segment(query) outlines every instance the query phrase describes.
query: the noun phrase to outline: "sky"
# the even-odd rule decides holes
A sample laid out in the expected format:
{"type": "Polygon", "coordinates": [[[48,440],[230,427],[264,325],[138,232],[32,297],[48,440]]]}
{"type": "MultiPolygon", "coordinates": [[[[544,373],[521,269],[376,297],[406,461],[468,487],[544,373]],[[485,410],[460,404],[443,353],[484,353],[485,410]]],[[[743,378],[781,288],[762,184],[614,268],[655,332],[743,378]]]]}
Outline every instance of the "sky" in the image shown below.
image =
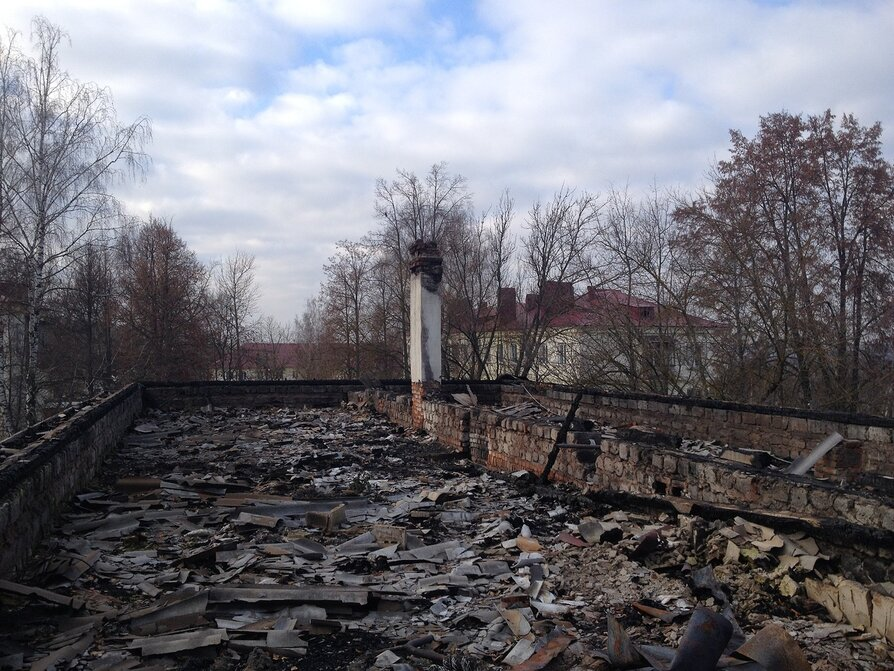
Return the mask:
{"type": "Polygon", "coordinates": [[[205,263],[219,260],[239,250],[255,255],[261,313],[289,322],[319,290],[323,266],[340,239],[356,240],[375,227],[374,195],[377,178],[394,179],[399,168],[421,175],[442,161],[467,180],[477,212],[490,208],[508,188],[522,220],[531,204],[565,186],[602,194],[614,186],[640,191],[652,185],[689,191],[704,187],[711,165],[727,156],[730,128],[753,136],[760,116],[775,112],[854,114],[864,124],[883,123],[886,158],[894,157],[894,1],[793,0],[550,0],[239,0],[1,0],[0,25],[19,31],[22,45],[29,43],[31,17],[40,13],[69,34],[61,62],[73,78],[97,83],[111,90],[121,124],[146,116],[152,123],[151,164],[145,179],[115,188],[131,215],[165,217],[205,263]]]}

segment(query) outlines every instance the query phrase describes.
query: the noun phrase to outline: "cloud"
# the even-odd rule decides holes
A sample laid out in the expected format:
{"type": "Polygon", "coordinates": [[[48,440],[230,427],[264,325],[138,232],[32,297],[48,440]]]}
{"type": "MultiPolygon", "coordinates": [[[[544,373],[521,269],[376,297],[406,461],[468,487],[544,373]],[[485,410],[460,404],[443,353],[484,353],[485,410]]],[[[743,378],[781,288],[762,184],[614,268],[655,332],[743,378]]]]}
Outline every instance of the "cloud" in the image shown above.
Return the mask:
{"type": "Polygon", "coordinates": [[[887,2],[706,3],[694,0],[666,3],[512,0],[452,3],[390,0],[127,2],[70,2],[6,0],[0,5],[0,23],[19,28],[27,39],[30,14],[41,12],[70,32],[72,44],[62,57],[73,76],[110,87],[124,122],[147,113],[153,121],[153,167],[147,181],[122,187],[121,196],[135,213],[171,217],[178,232],[206,261],[242,248],[256,255],[264,311],[286,321],[319,287],[322,266],[338,239],[357,239],[373,227],[374,183],[401,167],[421,173],[443,159],[467,178],[479,210],[494,205],[504,188],[510,188],[520,211],[564,184],[603,192],[612,182],[640,190],[652,184],[697,188],[712,161],[726,153],[729,127],[753,133],[760,115],[780,110],[853,112],[866,124],[877,120],[894,129],[890,64],[894,57],[894,5],[887,2]]]}
{"type": "Polygon", "coordinates": [[[299,31],[315,34],[329,35],[333,34],[346,35],[383,32],[400,34],[412,31],[417,23],[424,18],[423,9],[425,4],[420,0],[340,0],[336,2],[329,0],[304,0],[300,3],[289,0],[272,0],[260,3],[260,7],[299,31]]]}

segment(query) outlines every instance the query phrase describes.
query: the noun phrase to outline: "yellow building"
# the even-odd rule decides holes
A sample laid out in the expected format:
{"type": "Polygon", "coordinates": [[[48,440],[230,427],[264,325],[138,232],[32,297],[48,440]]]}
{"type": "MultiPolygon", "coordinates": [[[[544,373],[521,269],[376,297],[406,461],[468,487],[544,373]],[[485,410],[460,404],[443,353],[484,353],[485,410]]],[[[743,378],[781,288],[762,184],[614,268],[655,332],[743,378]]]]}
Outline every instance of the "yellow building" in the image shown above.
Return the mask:
{"type": "Polygon", "coordinates": [[[617,290],[591,287],[577,296],[571,283],[547,282],[542,296],[530,293],[523,303],[518,301],[514,289],[501,288],[497,308],[485,307],[480,323],[483,334],[451,333],[449,340],[450,354],[460,370],[476,352],[485,363],[482,377],[492,379],[505,375],[521,376],[534,381],[567,384],[585,384],[610,388],[668,393],[695,393],[704,388],[705,378],[709,372],[712,344],[722,330],[721,325],[617,290]]]}

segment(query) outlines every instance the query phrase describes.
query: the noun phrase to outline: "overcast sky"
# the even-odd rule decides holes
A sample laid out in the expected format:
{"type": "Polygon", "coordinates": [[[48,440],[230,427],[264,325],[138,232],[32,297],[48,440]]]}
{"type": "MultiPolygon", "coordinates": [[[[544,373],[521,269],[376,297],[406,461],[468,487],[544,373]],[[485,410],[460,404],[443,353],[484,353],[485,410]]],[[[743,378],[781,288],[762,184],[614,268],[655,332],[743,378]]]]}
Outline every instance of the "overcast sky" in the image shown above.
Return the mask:
{"type": "Polygon", "coordinates": [[[726,156],[730,127],[752,134],[761,115],[776,111],[853,113],[865,124],[882,121],[890,160],[894,113],[894,2],[679,0],[668,1],[460,0],[267,0],[249,1],[1,0],[0,23],[29,38],[31,16],[41,13],[70,34],[62,62],[73,77],[110,87],[122,123],[146,114],[153,123],[152,166],[146,180],[118,191],[131,214],[165,216],[205,262],[242,249],[255,255],[264,313],[289,321],[319,289],[323,264],[340,238],[357,239],[373,227],[374,180],[393,177],[398,167],[422,174],[440,160],[467,178],[477,210],[487,209],[509,187],[522,214],[536,197],[548,198],[562,184],[604,193],[609,185],[699,187],[711,163],[726,156]]]}

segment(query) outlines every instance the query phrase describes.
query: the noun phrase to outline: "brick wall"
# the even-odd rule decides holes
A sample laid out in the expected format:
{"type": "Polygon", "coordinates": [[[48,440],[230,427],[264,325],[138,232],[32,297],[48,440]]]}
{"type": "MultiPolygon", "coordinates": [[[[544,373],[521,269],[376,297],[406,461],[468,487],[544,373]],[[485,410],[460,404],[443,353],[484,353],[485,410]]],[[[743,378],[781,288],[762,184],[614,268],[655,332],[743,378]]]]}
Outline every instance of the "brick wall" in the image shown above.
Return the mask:
{"type": "Polygon", "coordinates": [[[423,404],[423,427],[429,432],[436,436],[442,444],[458,451],[467,452],[469,445],[469,409],[463,406],[436,401],[426,400],[423,404]]]}
{"type": "MultiPolygon", "coordinates": [[[[598,445],[587,445],[572,432],[568,437],[569,443],[581,442],[581,448],[562,448],[549,476],[552,481],[567,482],[586,490],[626,492],[642,496],[671,496],[719,506],[729,506],[758,513],[794,513],[802,517],[836,522],[840,520],[868,529],[879,531],[891,538],[894,533],[894,499],[870,495],[809,477],[770,473],[738,463],[703,457],[665,446],[649,445],[605,436],[598,445]]],[[[510,417],[483,406],[469,408],[444,401],[425,401],[424,406],[424,429],[453,449],[467,451],[475,462],[503,472],[525,470],[540,475],[559,432],[559,424],[510,417]]],[[[411,427],[410,398],[379,391],[370,391],[363,395],[395,422],[411,427]]],[[[867,550],[890,568],[888,579],[894,578],[894,555],[891,548],[883,545],[867,550]]],[[[553,400],[557,416],[567,412],[566,398],[556,395],[553,400]]],[[[621,412],[611,411],[616,423],[623,424],[619,418],[632,416],[634,410],[625,406],[621,412]]],[[[662,426],[657,421],[647,421],[649,409],[635,409],[642,416],[638,423],[662,426]]],[[[513,403],[511,394],[507,393],[502,402],[513,403]]],[[[585,410],[578,415],[593,416],[585,410]]],[[[619,407],[607,402],[607,408],[619,407]]]]}
{"type": "Polygon", "coordinates": [[[381,390],[373,391],[353,391],[348,394],[349,400],[358,403],[370,403],[376,411],[387,416],[392,422],[400,426],[409,427],[413,425],[411,402],[411,396],[407,392],[403,394],[381,390]]]}
{"type": "MultiPolygon", "coordinates": [[[[249,407],[270,406],[293,407],[323,407],[336,406],[349,399],[347,394],[364,389],[364,384],[358,381],[331,380],[327,381],[302,381],[191,382],[183,383],[144,383],[146,403],[147,407],[174,408],[202,407],[209,404],[220,407],[249,407]]],[[[409,390],[409,383],[402,381],[387,381],[382,387],[392,390],[409,390]]]]}
{"type": "MultiPolygon", "coordinates": [[[[894,420],[882,417],[820,412],[644,394],[605,393],[598,391],[588,391],[583,397],[577,415],[615,426],[638,424],[657,427],[661,432],[694,439],[715,440],[735,447],[766,450],[782,458],[793,459],[807,453],[832,432],[839,432],[846,440],[859,441],[862,447],[862,466],[867,473],[894,477],[894,420]]],[[[564,415],[577,391],[557,386],[541,388],[532,395],[553,412],[564,415]]],[[[501,402],[507,405],[531,400],[531,394],[509,385],[502,388],[501,402]]]]}
{"type": "Polygon", "coordinates": [[[586,471],[586,484],[600,488],[642,494],[666,493],[708,503],[725,504],[770,511],[788,511],[811,517],[841,519],[860,525],[894,532],[894,501],[867,495],[806,477],[772,474],[721,460],[609,438],[603,438],[593,469],[586,471]]]}
{"type": "Polygon", "coordinates": [[[117,444],[133,421],[142,411],[142,397],[140,385],[132,384],[88,409],[84,409],[57,426],[49,429],[46,421],[39,428],[47,428],[46,432],[32,431],[14,436],[0,444],[22,451],[0,464],[0,576],[11,576],[27,560],[33,548],[51,528],[55,514],[72,496],[95,476],[105,458],[117,444]]]}
{"type": "MultiPolygon", "coordinates": [[[[469,409],[468,429],[469,451],[474,461],[484,464],[490,468],[510,472],[523,469],[539,474],[544,468],[548,454],[555,441],[559,429],[553,425],[515,419],[484,408],[469,409]]],[[[562,479],[565,472],[558,461],[552,472],[556,479],[562,479]]]]}

